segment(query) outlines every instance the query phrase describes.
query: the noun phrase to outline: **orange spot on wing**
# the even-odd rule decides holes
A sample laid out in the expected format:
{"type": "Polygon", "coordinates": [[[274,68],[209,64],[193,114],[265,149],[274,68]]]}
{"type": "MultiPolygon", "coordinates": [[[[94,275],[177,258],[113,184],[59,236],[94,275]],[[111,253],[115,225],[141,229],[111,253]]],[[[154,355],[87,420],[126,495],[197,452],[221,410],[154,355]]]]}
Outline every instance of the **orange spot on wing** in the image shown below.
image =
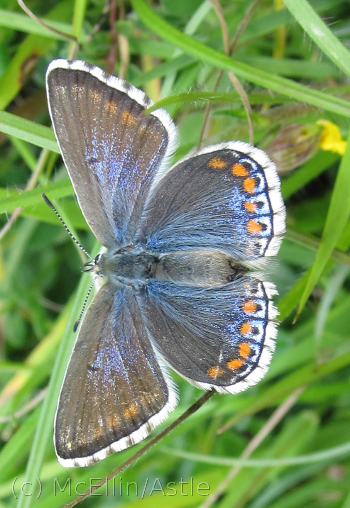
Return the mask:
{"type": "Polygon", "coordinates": [[[254,234],[258,234],[260,233],[262,229],[262,225],[253,220],[249,220],[247,228],[249,233],[254,234]]]}
{"type": "Polygon", "coordinates": [[[231,370],[239,369],[244,363],[244,361],[240,359],[236,358],[237,359],[233,359],[227,362],[227,367],[231,370]]]}
{"type": "Polygon", "coordinates": [[[119,418],[115,416],[113,416],[111,417],[106,419],[106,423],[109,428],[116,428],[121,423],[119,418]]]}
{"type": "Polygon", "coordinates": [[[214,169],[222,169],[226,166],[226,162],[222,159],[219,157],[213,157],[208,163],[209,166],[214,169]]]}
{"type": "Polygon", "coordinates": [[[244,335],[248,334],[251,330],[251,326],[249,322],[245,322],[242,326],[240,330],[240,332],[243,336],[244,335]]]}
{"type": "Polygon", "coordinates": [[[255,189],[256,183],[254,178],[246,178],[243,183],[244,188],[246,192],[251,193],[253,193],[255,189]]]}
{"type": "Polygon", "coordinates": [[[121,116],[122,116],[122,119],[123,123],[128,125],[132,126],[136,125],[137,121],[135,117],[134,117],[128,112],[123,112],[121,116]]]}
{"type": "Polygon", "coordinates": [[[134,417],[139,411],[138,405],[134,404],[124,410],[124,414],[125,418],[130,419],[134,417]]]}
{"type": "Polygon", "coordinates": [[[213,379],[217,379],[215,378],[220,377],[226,372],[223,369],[218,366],[212,366],[207,370],[207,374],[213,379]]]}
{"type": "Polygon", "coordinates": [[[246,301],[244,305],[244,312],[247,313],[252,313],[256,311],[257,305],[254,301],[250,300],[248,301],[246,301]]]}
{"type": "Polygon", "coordinates": [[[241,357],[246,358],[251,354],[251,349],[248,343],[241,343],[239,347],[239,353],[241,357]]]}
{"type": "Polygon", "coordinates": [[[105,110],[109,112],[117,112],[118,109],[115,103],[116,102],[110,101],[106,101],[104,105],[105,110]]]}
{"type": "Polygon", "coordinates": [[[232,174],[235,176],[243,177],[248,175],[248,172],[244,165],[240,164],[241,163],[237,163],[233,165],[232,170],[232,174]]]}
{"type": "Polygon", "coordinates": [[[251,213],[255,213],[256,209],[256,204],[254,203],[249,202],[245,202],[244,205],[247,211],[251,213]]]}

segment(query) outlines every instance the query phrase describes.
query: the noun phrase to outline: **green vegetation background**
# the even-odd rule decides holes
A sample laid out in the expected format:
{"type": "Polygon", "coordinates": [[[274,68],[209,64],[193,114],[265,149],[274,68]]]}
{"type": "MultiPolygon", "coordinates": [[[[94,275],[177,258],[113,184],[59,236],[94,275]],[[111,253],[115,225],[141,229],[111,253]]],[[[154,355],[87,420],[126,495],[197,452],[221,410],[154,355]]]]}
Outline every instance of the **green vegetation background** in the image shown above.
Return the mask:
{"type": "MultiPolygon", "coordinates": [[[[207,104],[212,104],[202,145],[234,139],[248,140],[248,124],[244,107],[229,78],[229,70],[241,81],[251,104],[255,143],[269,151],[282,168],[282,189],[287,209],[287,234],[270,275],[279,288],[278,304],[281,322],[276,349],[269,372],[258,385],[239,395],[215,395],[203,408],[114,480],[107,494],[105,486],[81,504],[85,506],[190,506],[268,508],[350,508],[350,390],[349,377],[350,351],[350,255],[350,149],[346,148],[350,114],[350,55],[350,4],[343,0],[285,0],[285,7],[277,0],[225,0],[221,1],[177,0],[117,2],[115,20],[102,0],[29,1],[32,12],[62,31],[76,35],[80,43],[79,57],[121,75],[155,99],[171,97],[165,104],[179,128],[181,142],[176,159],[198,144],[207,104]],[[237,460],[257,436],[259,441],[248,462],[237,460]],[[225,54],[225,33],[231,43],[240,30],[231,58],[225,54]],[[209,485],[209,491],[216,499],[199,494],[197,488],[202,481],[209,485]],[[336,134],[324,131],[318,120],[332,122],[336,134]],[[224,73],[215,94],[213,88],[220,69],[224,73]],[[334,151],[322,150],[324,138],[330,142],[334,151]],[[336,138],[337,128],[344,142],[336,138]]],[[[82,262],[72,242],[40,195],[44,191],[88,250],[97,248],[77,205],[50,126],[43,79],[50,60],[71,55],[72,45],[62,36],[47,30],[25,15],[14,0],[0,0],[0,225],[1,231],[0,262],[0,506],[59,507],[72,500],[131,456],[142,444],[86,469],[65,470],[56,460],[52,440],[53,417],[60,385],[74,339],[72,329],[91,281],[78,271],[82,262]],[[59,490],[69,480],[63,493],[59,490]]],[[[174,374],[180,390],[180,403],[167,422],[174,421],[201,393],[174,374]]]]}

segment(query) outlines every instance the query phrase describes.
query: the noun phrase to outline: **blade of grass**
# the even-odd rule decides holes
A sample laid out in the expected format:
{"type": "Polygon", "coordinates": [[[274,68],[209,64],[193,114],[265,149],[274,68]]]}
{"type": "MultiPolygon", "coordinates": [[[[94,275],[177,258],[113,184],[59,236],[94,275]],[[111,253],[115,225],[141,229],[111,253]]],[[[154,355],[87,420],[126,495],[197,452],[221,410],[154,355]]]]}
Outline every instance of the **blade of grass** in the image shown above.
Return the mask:
{"type": "Polygon", "coordinates": [[[0,111],[0,130],[6,134],[11,135],[40,147],[44,148],[60,154],[59,149],[52,129],[34,122],[4,111],[0,111]]]}
{"type": "Polygon", "coordinates": [[[254,468],[292,466],[302,464],[310,464],[322,461],[328,462],[345,457],[350,455],[350,443],[347,442],[341,445],[332,447],[321,451],[293,457],[271,458],[264,459],[260,458],[256,459],[247,459],[220,457],[189,452],[188,452],[167,447],[162,448],[165,452],[175,456],[184,458],[198,462],[220,465],[231,466],[236,466],[254,468]]]}
{"type": "MultiPolygon", "coordinates": [[[[86,9],[87,0],[76,0],[74,3],[73,26],[73,30],[72,35],[76,37],[77,41],[83,25],[86,9]]],[[[76,58],[76,53],[78,50],[78,46],[76,42],[70,41],[69,46],[69,58],[76,58]]]]}
{"type": "Polygon", "coordinates": [[[311,270],[307,283],[300,301],[295,320],[299,316],[305,304],[323,271],[328,261],[333,250],[336,246],[339,239],[349,218],[350,212],[350,131],[349,132],[346,149],[339,168],[327,216],[325,227],[315,261],[311,270]]]}
{"type": "MultiPolygon", "coordinates": [[[[22,14],[2,9],[0,9],[0,26],[30,34],[41,36],[56,40],[66,40],[63,36],[55,32],[49,30],[35,21],[29,18],[26,14],[22,14]]],[[[70,35],[72,31],[72,27],[66,23],[54,21],[50,21],[46,23],[59,31],[60,31],[70,35]]],[[[85,40],[85,36],[82,32],[80,36],[80,41],[82,44],[85,40]]]]}
{"type": "Polygon", "coordinates": [[[9,197],[1,199],[1,192],[0,195],[0,213],[10,213],[18,207],[37,206],[38,200],[42,201],[41,194],[44,193],[49,195],[51,199],[56,199],[75,194],[69,177],[55,182],[51,182],[45,186],[38,187],[29,191],[18,193],[18,191],[13,191],[15,194],[9,197]]]}
{"type": "Polygon", "coordinates": [[[337,67],[343,71],[345,75],[350,76],[350,53],[345,47],[326,25],[323,21],[306,0],[285,0],[284,3],[287,8],[309,36],[326,55],[335,63],[337,67]]]}

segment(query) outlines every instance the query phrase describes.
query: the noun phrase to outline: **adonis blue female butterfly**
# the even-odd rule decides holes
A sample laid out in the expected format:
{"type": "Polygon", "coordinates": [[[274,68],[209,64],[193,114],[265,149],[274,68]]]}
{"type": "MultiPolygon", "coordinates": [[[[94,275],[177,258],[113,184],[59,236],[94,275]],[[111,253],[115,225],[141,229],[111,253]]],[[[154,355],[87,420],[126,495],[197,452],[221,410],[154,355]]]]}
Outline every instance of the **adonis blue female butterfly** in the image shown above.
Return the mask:
{"type": "Polygon", "coordinates": [[[177,400],[176,390],[167,372],[167,365],[198,388],[237,393],[258,382],[266,372],[275,346],[277,312],[270,298],[276,293],[273,283],[262,281],[260,272],[254,272],[266,258],[278,252],[285,228],[285,211],[281,196],[279,179],[274,165],[263,151],[238,140],[211,146],[190,154],[169,168],[169,160],[177,144],[176,128],[167,112],[161,108],[147,115],[144,110],[153,104],[144,93],[126,82],[82,61],[58,60],[52,61],[47,72],[47,96],[55,134],[81,209],[93,233],[106,249],[89,268],[105,277],[106,282],[96,294],[82,321],[60,394],[55,423],[55,449],[60,462],[67,467],[88,465],[144,439],[175,407],[177,400]]]}

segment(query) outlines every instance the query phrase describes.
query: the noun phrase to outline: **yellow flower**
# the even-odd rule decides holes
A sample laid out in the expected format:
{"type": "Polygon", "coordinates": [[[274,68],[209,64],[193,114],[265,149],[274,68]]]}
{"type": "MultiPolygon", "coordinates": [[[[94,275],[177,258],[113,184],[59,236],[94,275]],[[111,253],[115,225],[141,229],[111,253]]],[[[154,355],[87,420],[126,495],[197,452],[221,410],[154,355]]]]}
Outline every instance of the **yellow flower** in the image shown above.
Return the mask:
{"type": "Polygon", "coordinates": [[[320,136],[319,143],[320,148],[326,151],[330,151],[338,153],[342,155],[344,154],[346,146],[346,141],[343,140],[338,126],[335,124],[327,120],[320,120],[316,123],[324,128],[323,129],[320,136]]]}

